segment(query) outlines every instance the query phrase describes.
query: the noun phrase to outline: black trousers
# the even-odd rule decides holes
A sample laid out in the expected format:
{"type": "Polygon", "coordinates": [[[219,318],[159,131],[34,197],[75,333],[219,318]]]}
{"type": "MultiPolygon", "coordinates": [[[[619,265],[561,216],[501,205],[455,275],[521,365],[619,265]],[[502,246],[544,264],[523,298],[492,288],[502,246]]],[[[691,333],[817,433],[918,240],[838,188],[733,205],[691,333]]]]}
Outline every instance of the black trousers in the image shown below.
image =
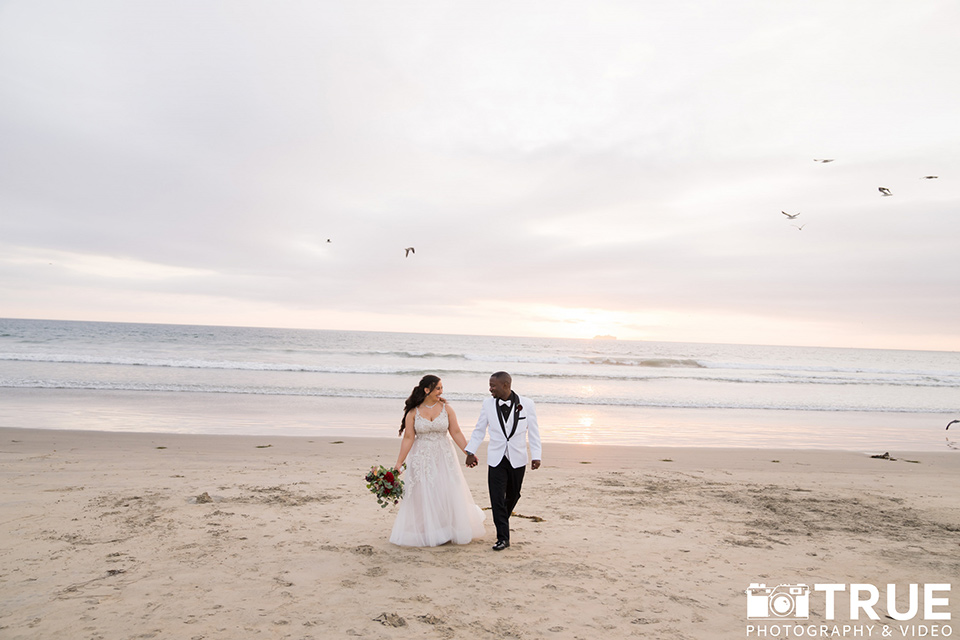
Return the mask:
{"type": "Polygon", "coordinates": [[[497,540],[510,541],[509,518],[520,497],[520,493],[526,466],[514,469],[505,455],[497,466],[488,466],[488,486],[491,502],[492,517],[497,531],[497,540]]]}

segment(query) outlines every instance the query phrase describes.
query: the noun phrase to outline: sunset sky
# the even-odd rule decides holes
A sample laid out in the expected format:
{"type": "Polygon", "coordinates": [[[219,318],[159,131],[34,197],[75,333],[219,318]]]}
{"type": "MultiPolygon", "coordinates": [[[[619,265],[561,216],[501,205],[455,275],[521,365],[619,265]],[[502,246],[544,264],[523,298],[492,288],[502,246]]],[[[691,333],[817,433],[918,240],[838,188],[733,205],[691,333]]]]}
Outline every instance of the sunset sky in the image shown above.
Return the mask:
{"type": "Polygon", "coordinates": [[[604,333],[625,339],[960,350],[960,4],[953,0],[833,0],[434,2],[0,0],[0,317],[206,324],[589,338],[604,333]]]}

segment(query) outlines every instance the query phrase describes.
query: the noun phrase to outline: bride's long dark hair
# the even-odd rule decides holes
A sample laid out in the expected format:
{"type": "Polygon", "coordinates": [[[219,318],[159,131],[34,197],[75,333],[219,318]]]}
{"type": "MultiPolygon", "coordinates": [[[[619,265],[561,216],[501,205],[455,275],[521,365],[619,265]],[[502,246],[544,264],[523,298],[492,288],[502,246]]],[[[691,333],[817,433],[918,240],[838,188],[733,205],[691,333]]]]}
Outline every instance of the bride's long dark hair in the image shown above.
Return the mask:
{"type": "Polygon", "coordinates": [[[413,389],[411,394],[405,402],[405,410],[401,421],[399,433],[402,437],[405,427],[405,420],[408,413],[422,403],[428,394],[434,390],[441,379],[433,374],[428,374],[423,377],[417,387],[413,389]]]}

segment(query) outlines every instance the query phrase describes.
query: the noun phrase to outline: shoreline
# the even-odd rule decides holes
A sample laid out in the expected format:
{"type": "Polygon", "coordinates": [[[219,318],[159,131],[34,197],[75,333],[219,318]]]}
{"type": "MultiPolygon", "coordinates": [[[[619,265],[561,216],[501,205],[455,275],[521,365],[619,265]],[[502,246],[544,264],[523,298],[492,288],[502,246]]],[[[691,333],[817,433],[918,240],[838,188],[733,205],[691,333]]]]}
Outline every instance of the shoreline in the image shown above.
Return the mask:
{"type": "MultiPolygon", "coordinates": [[[[582,405],[537,405],[544,442],[620,446],[647,446],[833,450],[871,452],[960,450],[960,429],[954,433],[943,429],[952,414],[930,413],[826,412],[818,411],[741,409],[693,409],[598,407],[582,405]]],[[[191,433],[234,435],[337,437],[391,437],[396,435],[402,402],[386,399],[266,396],[163,392],[2,388],[0,392],[0,428],[28,425],[36,428],[122,432],[191,433]]],[[[454,402],[463,432],[468,436],[481,403],[454,402]]]]}
{"type": "MultiPolygon", "coordinates": [[[[185,448],[192,442],[202,447],[217,445],[226,451],[238,450],[255,442],[265,447],[273,441],[295,445],[333,443],[344,445],[347,450],[362,449],[381,451],[399,448],[401,439],[374,435],[348,435],[328,434],[304,435],[275,434],[185,433],[158,431],[123,431],[0,426],[0,445],[7,436],[12,440],[18,440],[17,435],[28,436],[32,441],[50,444],[66,442],[76,449],[79,440],[101,441],[116,445],[122,443],[140,446],[160,442],[174,443],[180,448],[185,448]]],[[[557,453],[562,461],[594,457],[608,464],[634,456],[641,451],[643,460],[686,451],[696,457],[735,453],[748,459],[775,457],[779,454],[793,454],[817,456],[852,456],[870,459],[875,455],[888,453],[892,456],[924,456],[932,460],[955,461],[960,467],[960,451],[951,449],[942,451],[895,449],[878,452],[849,449],[828,449],[793,447],[703,446],[675,445],[578,443],[545,441],[541,444],[545,452],[557,453]]],[[[481,449],[487,448],[485,439],[481,449]]]]}

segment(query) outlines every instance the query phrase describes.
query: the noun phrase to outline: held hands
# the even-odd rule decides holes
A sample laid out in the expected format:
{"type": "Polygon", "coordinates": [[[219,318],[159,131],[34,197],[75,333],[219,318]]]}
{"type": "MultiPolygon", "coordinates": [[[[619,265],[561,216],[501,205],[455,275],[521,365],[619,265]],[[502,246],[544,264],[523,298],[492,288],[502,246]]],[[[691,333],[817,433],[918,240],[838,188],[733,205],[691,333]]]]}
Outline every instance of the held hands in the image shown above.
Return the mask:
{"type": "MultiPolygon", "coordinates": [[[[478,462],[478,458],[473,454],[467,452],[466,459],[466,466],[470,468],[477,466],[478,462]]],[[[540,468],[541,464],[541,460],[531,460],[531,469],[536,470],[540,468]]]]}

